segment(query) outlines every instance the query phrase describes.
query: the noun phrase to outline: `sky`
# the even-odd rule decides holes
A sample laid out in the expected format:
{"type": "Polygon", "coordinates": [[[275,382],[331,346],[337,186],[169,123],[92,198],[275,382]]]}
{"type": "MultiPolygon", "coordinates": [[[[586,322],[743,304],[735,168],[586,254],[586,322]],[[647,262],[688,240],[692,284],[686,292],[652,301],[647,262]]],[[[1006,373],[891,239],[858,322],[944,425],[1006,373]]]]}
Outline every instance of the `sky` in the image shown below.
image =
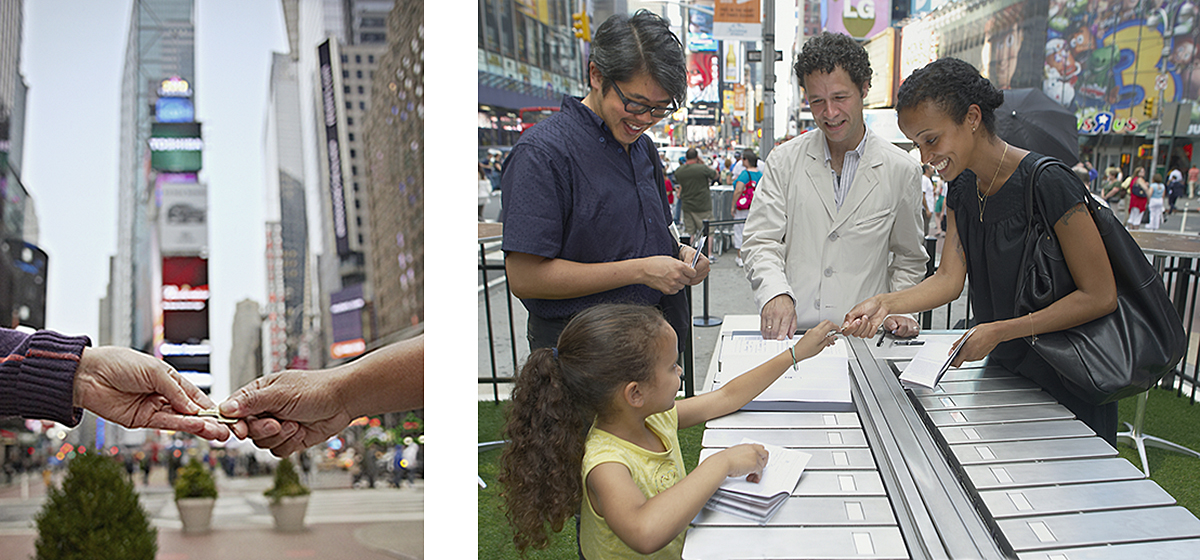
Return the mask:
{"type": "MultiPolygon", "coordinates": [[[[20,69],[29,88],[26,113],[25,149],[21,179],[35,201],[40,233],[38,245],[49,254],[47,286],[47,327],[64,333],[98,335],[99,299],[106,294],[110,257],[116,255],[120,99],[122,70],[131,8],[131,0],[26,0],[20,69]]],[[[263,123],[267,99],[271,53],[288,49],[279,1],[200,0],[196,1],[196,75],[194,81],[197,120],[202,123],[205,146],[200,180],[208,185],[209,225],[210,333],[213,347],[214,396],[226,396],[233,313],[237,302],[248,297],[262,304],[265,300],[263,123]]]]}

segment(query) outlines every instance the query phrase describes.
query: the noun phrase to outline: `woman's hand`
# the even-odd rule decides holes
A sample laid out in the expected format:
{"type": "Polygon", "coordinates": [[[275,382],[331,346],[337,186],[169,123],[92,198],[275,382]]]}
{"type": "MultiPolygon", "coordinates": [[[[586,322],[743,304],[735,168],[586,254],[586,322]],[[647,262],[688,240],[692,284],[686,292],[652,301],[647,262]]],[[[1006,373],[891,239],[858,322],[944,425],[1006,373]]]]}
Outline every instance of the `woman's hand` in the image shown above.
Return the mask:
{"type": "Polygon", "coordinates": [[[952,367],[960,367],[962,363],[981,360],[987,356],[999,343],[1004,341],[999,329],[995,323],[984,323],[976,326],[969,332],[970,336],[964,343],[961,337],[952,345],[952,350],[962,344],[963,346],[951,364],[952,367]]]}
{"type": "Polygon", "coordinates": [[[890,312],[878,294],[856,305],[850,312],[846,314],[842,328],[842,333],[848,336],[855,336],[861,338],[872,338],[888,316],[890,312]]]}

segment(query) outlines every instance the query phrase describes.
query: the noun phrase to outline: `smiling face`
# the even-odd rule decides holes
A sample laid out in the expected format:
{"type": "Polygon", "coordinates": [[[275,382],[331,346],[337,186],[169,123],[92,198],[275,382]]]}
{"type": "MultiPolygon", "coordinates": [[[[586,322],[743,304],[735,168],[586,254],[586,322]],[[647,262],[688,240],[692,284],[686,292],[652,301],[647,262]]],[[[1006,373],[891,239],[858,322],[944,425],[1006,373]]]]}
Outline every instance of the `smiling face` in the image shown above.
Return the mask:
{"type": "Polygon", "coordinates": [[[927,100],[911,108],[903,109],[898,114],[898,125],[903,134],[919,148],[921,156],[921,162],[929,165],[945,180],[952,180],[965,169],[972,168],[971,155],[976,143],[972,128],[978,125],[980,114],[978,105],[971,105],[963,122],[957,123],[944,111],[933,102],[927,100]]]}
{"type": "Polygon", "coordinates": [[[844,153],[857,147],[865,132],[863,117],[863,99],[867,92],[868,86],[858,88],[844,69],[837,67],[831,72],[827,73],[818,71],[810,73],[804,77],[805,93],[814,119],[827,138],[831,151],[839,150],[844,153]]]}
{"type": "Polygon", "coordinates": [[[639,114],[632,114],[625,110],[625,103],[617,91],[617,88],[629,101],[652,107],[666,107],[674,104],[670,94],[664,89],[646,72],[639,73],[629,80],[615,83],[618,88],[610,87],[602,93],[604,80],[598,68],[592,63],[590,72],[591,90],[582,102],[601,118],[611,131],[618,142],[627,149],[638,137],[661,119],[653,117],[650,112],[639,114]]]}

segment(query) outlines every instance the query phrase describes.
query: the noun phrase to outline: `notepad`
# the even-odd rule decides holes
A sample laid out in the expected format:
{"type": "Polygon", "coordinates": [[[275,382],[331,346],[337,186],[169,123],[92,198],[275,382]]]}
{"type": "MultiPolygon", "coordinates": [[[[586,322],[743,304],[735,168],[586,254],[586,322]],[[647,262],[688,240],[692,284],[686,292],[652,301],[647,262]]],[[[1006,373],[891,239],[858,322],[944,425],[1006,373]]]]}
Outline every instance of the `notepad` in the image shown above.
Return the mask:
{"type": "Polygon", "coordinates": [[[903,383],[930,389],[934,388],[949,369],[957,354],[975,329],[970,329],[963,336],[957,347],[951,348],[955,342],[951,340],[931,340],[927,342],[905,368],[898,379],[903,383]]]}
{"type": "Polygon", "coordinates": [[[728,477],[704,506],[711,510],[727,513],[752,520],[761,524],[766,524],[786,501],[798,484],[805,468],[812,456],[804,452],[744,439],[741,443],[758,443],[766,448],[769,454],[768,462],[758,483],[748,482],[745,477],[728,477]]]}

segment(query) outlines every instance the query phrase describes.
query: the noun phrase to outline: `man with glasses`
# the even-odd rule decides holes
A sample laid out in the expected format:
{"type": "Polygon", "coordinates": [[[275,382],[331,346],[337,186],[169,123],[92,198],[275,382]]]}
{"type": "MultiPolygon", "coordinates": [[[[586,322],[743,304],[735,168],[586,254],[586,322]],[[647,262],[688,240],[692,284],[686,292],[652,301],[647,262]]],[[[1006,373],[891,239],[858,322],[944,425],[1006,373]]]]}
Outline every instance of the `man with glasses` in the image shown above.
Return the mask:
{"type": "Polygon", "coordinates": [[[604,22],[594,34],[588,67],[590,91],[582,101],[565,95],[559,112],[525,132],[507,157],[501,178],[506,271],[510,288],[529,311],[527,334],[531,349],[555,346],[560,333],[574,313],[603,302],[625,302],[659,306],[683,345],[692,321],[682,287],[700,283],[708,273],[709,262],[703,257],[692,267],[693,248],[681,245],[670,232],[671,218],[664,190],[664,172],[654,143],[642,133],[677,109],[686,92],[686,69],[681,44],[664,19],[644,9],[632,15],[616,14],[604,22]]]}

